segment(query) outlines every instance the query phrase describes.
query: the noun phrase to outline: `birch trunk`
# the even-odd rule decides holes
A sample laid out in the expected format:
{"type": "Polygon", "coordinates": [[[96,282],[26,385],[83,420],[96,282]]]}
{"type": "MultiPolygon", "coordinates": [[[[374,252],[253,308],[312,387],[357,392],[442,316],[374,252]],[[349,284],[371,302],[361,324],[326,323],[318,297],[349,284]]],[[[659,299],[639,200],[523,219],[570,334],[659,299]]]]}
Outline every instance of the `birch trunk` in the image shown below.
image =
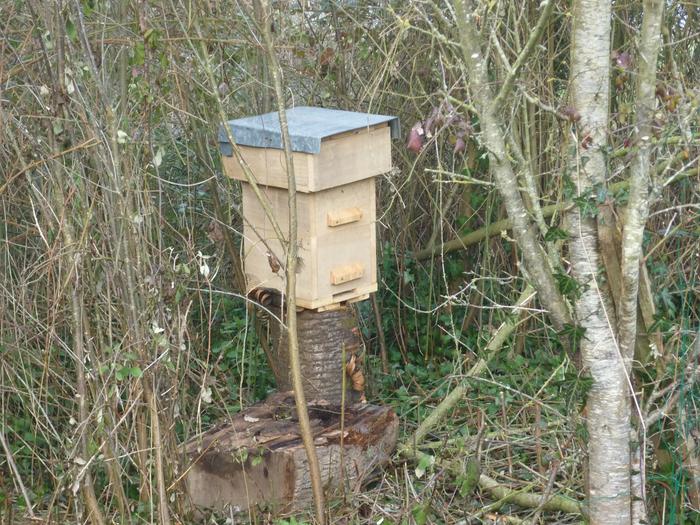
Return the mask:
{"type": "Polygon", "coordinates": [[[662,0],[645,0],[644,5],[644,13],[639,48],[638,71],[635,102],[635,144],[637,151],[632,160],[630,171],[630,187],[628,203],[625,214],[622,244],[622,298],[620,303],[619,329],[621,350],[626,358],[631,360],[634,354],[640,263],[642,251],[642,239],[648,215],[649,203],[650,167],[652,122],[656,101],[656,77],[657,59],[661,46],[661,27],[663,4],[662,0]]]}
{"type": "MultiPolygon", "coordinates": [[[[615,331],[616,324],[614,308],[609,290],[598,274],[603,262],[600,256],[596,219],[575,208],[568,216],[571,234],[570,253],[573,274],[583,288],[575,306],[577,320],[585,331],[581,343],[583,363],[590,371],[593,382],[588,398],[589,468],[588,479],[590,524],[594,525],[607,524],[624,525],[631,522],[630,472],[630,407],[626,365],[617,346],[615,331]]],[[[575,131],[578,145],[572,164],[572,175],[580,196],[585,195],[596,185],[606,185],[606,160],[603,149],[607,146],[610,69],[611,50],[610,45],[611,0],[577,0],[573,7],[573,34],[571,76],[572,105],[580,112],[581,118],[575,131]]]]}
{"type": "MultiPolygon", "coordinates": [[[[630,172],[630,192],[625,215],[621,253],[621,274],[622,282],[618,324],[620,348],[626,362],[632,363],[637,337],[637,311],[643,236],[649,210],[649,200],[651,149],[651,128],[656,102],[656,79],[657,61],[661,45],[661,28],[663,5],[662,0],[645,0],[639,48],[638,71],[635,102],[635,143],[638,149],[632,160],[630,172]]],[[[646,523],[644,448],[646,430],[640,417],[639,444],[632,450],[632,490],[633,494],[632,513],[632,524],[646,523]]]]}

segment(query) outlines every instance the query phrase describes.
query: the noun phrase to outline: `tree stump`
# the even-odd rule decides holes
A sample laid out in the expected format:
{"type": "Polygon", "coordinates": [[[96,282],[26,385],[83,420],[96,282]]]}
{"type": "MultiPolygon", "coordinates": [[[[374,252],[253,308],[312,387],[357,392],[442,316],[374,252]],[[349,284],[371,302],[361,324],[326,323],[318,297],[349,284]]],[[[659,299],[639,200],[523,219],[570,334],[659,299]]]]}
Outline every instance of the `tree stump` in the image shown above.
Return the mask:
{"type": "MultiPolygon", "coordinates": [[[[224,510],[244,511],[258,507],[279,514],[295,512],[311,505],[313,500],[306,454],[300,437],[292,392],[272,394],[266,401],[253,406],[236,416],[231,422],[213,429],[191,440],[185,445],[185,452],[190,464],[186,477],[187,490],[195,506],[224,510]]],[[[347,406],[341,433],[340,411],[325,405],[309,405],[309,412],[325,490],[330,493],[343,487],[356,492],[374,470],[388,462],[395,448],[398,435],[398,419],[391,408],[362,404],[347,406]]]]}
{"type": "MultiPolygon", "coordinates": [[[[351,360],[359,365],[359,355],[361,344],[357,322],[351,307],[344,306],[335,310],[323,311],[303,310],[297,314],[297,329],[299,344],[303,387],[308,403],[325,402],[335,406],[340,406],[342,401],[343,374],[348,371],[346,366],[351,360]],[[343,352],[346,356],[343,364],[343,352]]],[[[278,391],[292,390],[291,371],[289,363],[287,331],[282,330],[278,322],[271,318],[271,337],[277,358],[278,378],[278,391]]],[[[360,393],[352,388],[353,384],[352,378],[349,373],[345,383],[347,387],[345,400],[348,405],[359,399],[360,393]]],[[[271,308],[274,314],[280,318],[280,308],[271,308]]]]}

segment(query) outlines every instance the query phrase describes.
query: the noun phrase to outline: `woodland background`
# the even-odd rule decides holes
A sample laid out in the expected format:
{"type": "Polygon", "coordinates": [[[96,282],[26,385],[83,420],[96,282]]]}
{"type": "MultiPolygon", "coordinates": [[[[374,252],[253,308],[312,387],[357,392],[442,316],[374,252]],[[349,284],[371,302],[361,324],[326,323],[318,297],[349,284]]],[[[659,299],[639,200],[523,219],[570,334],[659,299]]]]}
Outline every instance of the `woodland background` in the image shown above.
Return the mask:
{"type": "MultiPolygon", "coordinates": [[[[0,516],[7,525],[36,516],[57,523],[187,523],[193,515],[179,481],[183,473],[179,444],[263,397],[275,387],[262,347],[266,324],[240,296],[240,193],[237,184],[222,176],[216,135],[220,120],[275,110],[267,56],[259,35],[259,10],[245,2],[211,1],[0,0],[0,298],[0,516]]],[[[331,496],[328,511],[333,523],[466,523],[502,519],[512,523],[573,523],[582,520],[579,513],[519,504],[497,487],[584,501],[587,435],[584,409],[591,382],[566,354],[582,335],[573,324],[557,331],[537,300],[522,301],[527,282],[502,198],[496,189],[469,92],[469,78],[453,4],[432,1],[358,2],[280,2],[273,6],[272,38],[284,74],[286,104],[323,106],[399,116],[407,142],[394,142],[394,170],[379,179],[378,216],[380,286],[375,298],[356,305],[366,351],[367,398],[393,406],[401,417],[403,442],[394,462],[365,491],[331,496]],[[419,452],[405,453],[415,429],[455,387],[462,395],[424,439],[419,452]],[[484,374],[466,376],[484,355],[490,360],[484,374]],[[497,482],[496,490],[475,479],[475,469],[497,482]],[[504,322],[513,328],[501,340],[493,339],[504,322]]],[[[634,376],[646,416],[645,471],[649,523],[700,524],[699,391],[692,372],[699,358],[693,347],[700,318],[698,140],[700,3],[671,0],[664,3],[650,166],[658,184],[643,239],[643,340],[635,357],[634,376]]],[[[623,207],[629,194],[625,180],[633,154],[632,131],[641,1],[614,1],[612,18],[611,91],[607,186],[582,199],[569,174],[569,148],[587,140],[571,131],[579,119],[570,104],[571,4],[558,0],[509,97],[504,119],[513,144],[507,154],[535,174],[534,184],[523,190],[530,210],[538,201],[545,227],[540,236],[559,262],[554,277],[566,304],[574,304],[582,286],[571,276],[564,212],[573,208],[593,215],[603,202],[623,207]]],[[[479,23],[494,54],[489,79],[497,86],[507,75],[542,13],[540,2],[481,2],[479,23]]],[[[264,511],[251,520],[267,522],[264,511]]]]}

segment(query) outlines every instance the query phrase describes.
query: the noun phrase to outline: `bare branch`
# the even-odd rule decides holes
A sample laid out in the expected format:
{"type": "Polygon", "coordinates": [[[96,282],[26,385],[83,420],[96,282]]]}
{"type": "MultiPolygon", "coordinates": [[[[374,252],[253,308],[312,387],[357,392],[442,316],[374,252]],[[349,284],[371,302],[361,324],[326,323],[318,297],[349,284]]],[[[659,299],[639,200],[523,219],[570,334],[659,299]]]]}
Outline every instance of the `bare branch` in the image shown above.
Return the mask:
{"type": "Polygon", "coordinates": [[[493,102],[493,107],[497,109],[502,107],[506,98],[510,95],[514,84],[522,68],[533,52],[539,41],[547,25],[554,6],[554,0],[545,0],[539,5],[542,11],[535,27],[529,36],[525,46],[510,69],[496,97],[493,102]]]}

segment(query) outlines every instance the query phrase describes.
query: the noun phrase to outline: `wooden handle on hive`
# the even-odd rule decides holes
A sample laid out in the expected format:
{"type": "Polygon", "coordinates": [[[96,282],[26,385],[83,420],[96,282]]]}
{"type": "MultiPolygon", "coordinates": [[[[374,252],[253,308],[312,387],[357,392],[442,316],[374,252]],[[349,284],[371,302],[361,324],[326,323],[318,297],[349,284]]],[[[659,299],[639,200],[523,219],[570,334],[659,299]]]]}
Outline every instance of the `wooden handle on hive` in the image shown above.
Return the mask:
{"type": "Polygon", "coordinates": [[[334,227],[359,221],[362,217],[363,213],[361,209],[356,207],[352,207],[344,209],[328,212],[327,217],[327,225],[330,227],[334,227]]]}
{"type": "Polygon", "coordinates": [[[364,268],[362,264],[357,263],[338,267],[332,270],[330,276],[331,284],[336,285],[342,284],[353,280],[360,279],[364,273],[364,268]]]}

